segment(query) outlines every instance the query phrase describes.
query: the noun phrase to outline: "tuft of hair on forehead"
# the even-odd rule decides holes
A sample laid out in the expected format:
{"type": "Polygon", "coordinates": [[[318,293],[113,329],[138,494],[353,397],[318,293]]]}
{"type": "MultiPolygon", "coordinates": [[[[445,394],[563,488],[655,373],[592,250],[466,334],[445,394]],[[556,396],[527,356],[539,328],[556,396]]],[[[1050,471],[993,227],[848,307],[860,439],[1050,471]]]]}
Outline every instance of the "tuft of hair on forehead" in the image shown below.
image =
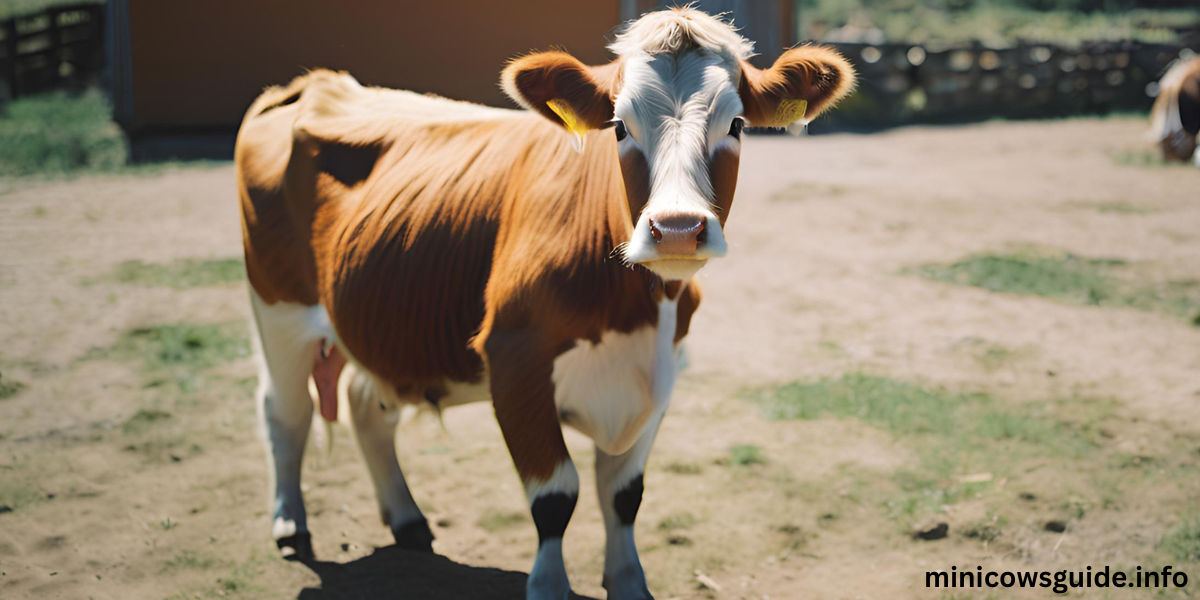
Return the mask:
{"type": "Polygon", "coordinates": [[[677,7],[662,11],[648,13],[631,22],[608,48],[617,55],[623,57],[641,53],[652,55],[673,55],[694,49],[702,49],[726,58],[738,61],[745,60],[753,55],[753,43],[741,36],[732,24],[697,9],[690,4],[683,7],[677,7]]]}

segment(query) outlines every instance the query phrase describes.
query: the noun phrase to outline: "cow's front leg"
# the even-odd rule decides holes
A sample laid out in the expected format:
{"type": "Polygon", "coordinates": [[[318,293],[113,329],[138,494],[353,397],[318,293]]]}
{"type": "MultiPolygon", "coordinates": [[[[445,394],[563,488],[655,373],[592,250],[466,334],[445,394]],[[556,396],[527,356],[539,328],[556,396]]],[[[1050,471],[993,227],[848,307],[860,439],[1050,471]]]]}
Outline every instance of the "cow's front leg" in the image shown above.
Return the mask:
{"type": "Polygon", "coordinates": [[[598,495],[606,530],[606,545],[603,584],[610,600],[652,600],[639,558],[634,538],[634,523],[642,500],[644,471],[662,415],[661,411],[653,417],[636,443],[624,454],[611,456],[596,448],[595,470],[598,495]]]}
{"type": "Polygon", "coordinates": [[[495,412],[506,443],[525,488],[539,540],[538,552],[526,586],[526,600],[565,600],[571,593],[562,553],[562,539],[577,502],[579,487],[578,474],[566,448],[555,402],[552,381],[552,357],[528,334],[493,334],[486,344],[495,412]]]}

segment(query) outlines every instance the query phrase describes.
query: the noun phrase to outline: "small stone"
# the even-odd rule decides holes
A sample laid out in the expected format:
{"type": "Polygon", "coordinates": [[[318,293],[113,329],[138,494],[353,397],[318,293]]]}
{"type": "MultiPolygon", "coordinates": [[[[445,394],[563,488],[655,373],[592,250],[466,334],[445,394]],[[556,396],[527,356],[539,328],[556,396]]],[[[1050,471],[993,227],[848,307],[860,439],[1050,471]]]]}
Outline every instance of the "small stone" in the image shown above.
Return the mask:
{"type": "Polygon", "coordinates": [[[442,528],[447,528],[451,527],[452,523],[451,519],[444,518],[436,520],[436,526],[442,528]]]}
{"type": "Polygon", "coordinates": [[[13,512],[14,509],[11,506],[7,505],[0,505],[0,514],[8,513],[13,512]]]}
{"type": "Polygon", "coordinates": [[[1058,520],[1051,520],[1046,523],[1044,527],[1046,531],[1057,533],[1062,533],[1066,531],[1067,526],[1066,522],[1058,520]]]}
{"type": "Polygon", "coordinates": [[[1019,495],[1019,499],[1026,501],[1032,501],[1036,500],[1036,495],[1028,492],[1024,492],[1019,495]]]}
{"type": "Polygon", "coordinates": [[[942,539],[948,536],[949,525],[943,521],[930,528],[918,530],[913,534],[913,538],[928,541],[932,541],[942,539]]]}

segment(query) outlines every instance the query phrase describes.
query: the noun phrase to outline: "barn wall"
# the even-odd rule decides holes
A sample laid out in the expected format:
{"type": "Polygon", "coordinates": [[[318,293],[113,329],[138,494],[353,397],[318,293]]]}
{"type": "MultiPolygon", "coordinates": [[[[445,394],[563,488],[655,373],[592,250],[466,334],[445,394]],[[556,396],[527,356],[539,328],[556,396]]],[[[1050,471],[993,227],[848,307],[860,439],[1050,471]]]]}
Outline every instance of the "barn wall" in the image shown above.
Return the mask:
{"type": "Polygon", "coordinates": [[[620,0],[563,3],[559,0],[523,0],[518,4],[493,0],[419,1],[373,0],[334,3],[327,0],[127,0],[131,51],[132,97],[124,124],[131,132],[165,130],[228,130],[236,127],[248,105],[265,85],[285,83],[308,68],[321,67],[348,70],[365,84],[411,89],[501,106],[511,105],[498,88],[499,73],[507,59],[531,50],[564,47],[586,63],[607,62],[606,36],[619,22],[620,0]]]}

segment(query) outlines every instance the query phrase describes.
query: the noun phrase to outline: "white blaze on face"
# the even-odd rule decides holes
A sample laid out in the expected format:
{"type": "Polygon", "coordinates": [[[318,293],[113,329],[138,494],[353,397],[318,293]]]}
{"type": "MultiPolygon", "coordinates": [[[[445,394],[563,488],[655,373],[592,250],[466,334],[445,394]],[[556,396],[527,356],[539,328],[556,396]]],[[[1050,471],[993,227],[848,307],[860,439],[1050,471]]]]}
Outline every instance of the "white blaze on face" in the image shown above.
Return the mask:
{"type": "Polygon", "coordinates": [[[730,134],[732,122],[743,110],[737,87],[741,67],[735,58],[721,56],[703,49],[693,49],[677,54],[638,54],[624,57],[623,86],[615,101],[615,116],[624,122],[628,135],[619,144],[619,151],[623,157],[632,152],[642,152],[649,168],[650,190],[648,201],[640,215],[633,215],[636,224],[631,240],[623,250],[626,262],[642,264],[669,280],[687,280],[710,258],[725,255],[727,246],[713,203],[713,188],[709,170],[709,158],[718,148],[740,150],[740,139],[730,134]],[[699,243],[693,256],[676,256],[660,252],[659,235],[651,226],[657,221],[681,215],[693,220],[703,231],[703,243],[699,243]]]}

